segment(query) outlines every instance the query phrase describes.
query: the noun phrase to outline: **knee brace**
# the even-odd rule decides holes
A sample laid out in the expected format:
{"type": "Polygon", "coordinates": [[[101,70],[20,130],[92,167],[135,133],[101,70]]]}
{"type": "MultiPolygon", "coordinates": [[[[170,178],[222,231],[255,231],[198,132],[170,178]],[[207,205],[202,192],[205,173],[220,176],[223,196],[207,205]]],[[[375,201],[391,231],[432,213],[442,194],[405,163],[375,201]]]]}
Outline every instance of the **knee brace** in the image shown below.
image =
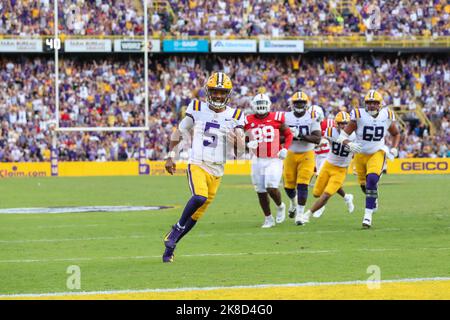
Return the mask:
{"type": "Polygon", "coordinates": [[[291,189],[285,188],[286,193],[290,199],[291,199],[295,198],[296,194],[296,193],[295,189],[291,189]]]}

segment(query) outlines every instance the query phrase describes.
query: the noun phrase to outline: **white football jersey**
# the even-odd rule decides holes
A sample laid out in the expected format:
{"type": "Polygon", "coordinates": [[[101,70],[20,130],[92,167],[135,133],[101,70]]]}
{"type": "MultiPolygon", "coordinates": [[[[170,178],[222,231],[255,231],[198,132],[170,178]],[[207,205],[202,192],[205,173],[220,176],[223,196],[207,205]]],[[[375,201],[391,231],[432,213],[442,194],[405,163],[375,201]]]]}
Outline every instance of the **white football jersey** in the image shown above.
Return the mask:
{"type": "MultiPolygon", "coordinates": [[[[317,120],[315,112],[306,111],[302,117],[296,117],[293,111],[285,113],[285,124],[291,128],[297,128],[301,134],[306,135],[310,135],[314,131],[322,131],[319,123],[317,120]]],[[[290,150],[295,153],[302,153],[315,149],[316,144],[300,140],[299,140],[294,137],[294,139],[289,149],[290,150]]]]}
{"type": "Polygon", "coordinates": [[[361,144],[362,148],[362,154],[372,154],[385,147],[385,137],[388,133],[388,129],[395,120],[395,114],[389,108],[385,107],[380,110],[380,111],[376,117],[371,116],[364,108],[357,108],[352,110],[351,115],[351,120],[356,121],[357,125],[356,135],[357,139],[357,143],[361,144]]]}
{"type": "Polygon", "coordinates": [[[227,106],[223,112],[216,112],[210,109],[208,103],[197,100],[192,100],[186,111],[186,117],[191,117],[193,120],[193,131],[191,152],[188,163],[198,165],[211,174],[215,176],[222,176],[224,171],[224,167],[227,157],[227,153],[233,146],[227,145],[227,134],[231,131],[238,127],[243,128],[245,116],[240,109],[234,109],[227,106]]]}
{"type": "MultiPolygon", "coordinates": [[[[337,141],[340,135],[337,128],[333,127],[329,127],[325,132],[324,136],[331,141],[331,146],[330,151],[327,155],[327,161],[332,164],[339,167],[348,167],[352,159],[353,153],[349,149],[349,148],[341,143],[338,143],[337,141]]],[[[349,140],[352,142],[356,140],[356,135],[354,132],[349,136],[349,140]]]]}

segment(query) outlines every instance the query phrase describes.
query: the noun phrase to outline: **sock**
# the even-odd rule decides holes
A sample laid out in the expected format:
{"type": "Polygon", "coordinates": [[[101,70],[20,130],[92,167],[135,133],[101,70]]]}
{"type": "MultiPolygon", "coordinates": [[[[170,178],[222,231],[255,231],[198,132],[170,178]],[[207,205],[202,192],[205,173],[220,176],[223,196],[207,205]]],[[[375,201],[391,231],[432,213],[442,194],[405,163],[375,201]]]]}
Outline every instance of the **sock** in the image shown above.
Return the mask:
{"type": "Polygon", "coordinates": [[[304,213],[305,206],[299,205],[297,205],[297,214],[300,215],[304,213]]]}
{"type": "Polygon", "coordinates": [[[377,197],[378,197],[377,186],[379,180],[379,176],[376,174],[371,173],[367,175],[366,180],[366,208],[369,209],[374,209],[376,205],[375,204],[377,197]]]}
{"type": "Polygon", "coordinates": [[[308,195],[308,185],[304,184],[298,184],[297,186],[298,204],[300,205],[304,205],[306,202],[308,195]]]}
{"type": "Polygon", "coordinates": [[[365,215],[370,215],[370,217],[373,213],[373,209],[367,209],[366,207],[365,211],[365,215]]]}
{"type": "Polygon", "coordinates": [[[282,201],[279,207],[278,205],[275,206],[279,209],[281,209],[283,207],[284,203],[282,201]]]}
{"type": "Polygon", "coordinates": [[[194,220],[190,217],[189,217],[184,227],[184,230],[180,237],[178,238],[177,243],[194,227],[197,222],[198,221],[194,220]]]}
{"type": "Polygon", "coordinates": [[[347,194],[344,196],[344,199],[347,203],[350,199],[350,196],[351,195],[347,194]]]}
{"type": "Polygon", "coordinates": [[[193,195],[190,199],[186,205],[178,224],[181,228],[184,228],[189,218],[206,202],[207,198],[203,196],[193,195]]]}

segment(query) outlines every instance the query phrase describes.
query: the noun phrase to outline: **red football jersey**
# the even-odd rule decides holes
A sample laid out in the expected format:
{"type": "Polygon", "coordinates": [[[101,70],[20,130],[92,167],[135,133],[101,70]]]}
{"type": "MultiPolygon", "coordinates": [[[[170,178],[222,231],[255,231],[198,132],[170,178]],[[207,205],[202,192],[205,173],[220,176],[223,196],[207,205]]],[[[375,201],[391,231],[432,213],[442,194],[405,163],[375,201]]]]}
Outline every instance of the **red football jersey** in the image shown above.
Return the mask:
{"type": "MultiPolygon", "coordinates": [[[[321,144],[315,147],[315,153],[318,154],[325,154],[329,152],[330,150],[330,145],[328,141],[327,143],[321,144]]],[[[334,125],[334,120],[330,119],[325,119],[321,122],[321,126],[322,136],[324,136],[325,132],[328,127],[333,127],[334,125]]]]}
{"type": "Polygon", "coordinates": [[[285,121],[285,116],[283,112],[269,112],[267,116],[263,118],[258,118],[255,114],[247,115],[244,128],[251,141],[255,140],[259,143],[256,152],[257,157],[262,158],[276,158],[278,153],[282,148],[280,141],[280,128],[285,121]]]}

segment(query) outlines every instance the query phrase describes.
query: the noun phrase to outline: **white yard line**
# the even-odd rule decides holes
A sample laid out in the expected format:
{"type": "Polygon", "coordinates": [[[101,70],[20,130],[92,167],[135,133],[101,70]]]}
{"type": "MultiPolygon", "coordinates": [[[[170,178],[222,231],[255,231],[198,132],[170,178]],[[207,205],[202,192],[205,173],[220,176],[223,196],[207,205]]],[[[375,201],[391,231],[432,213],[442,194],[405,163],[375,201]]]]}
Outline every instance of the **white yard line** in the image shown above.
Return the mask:
{"type": "MultiPolygon", "coordinates": [[[[130,290],[114,290],[102,291],[80,292],[66,292],[50,293],[28,294],[10,294],[0,295],[0,299],[9,298],[43,297],[74,296],[121,294],[157,293],[172,292],[206,291],[229,289],[256,289],[263,288],[286,287],[309,287],[322,286],[345,285],[366,285],[368,280],[356,280],[354,281],[330,282],[315,282],[297,283],[275,284],[253,285],[227,286],[203,287],[168,288],[156,289],[130,290]]],[[[430,281],[450,281],[450,277],[433,277],[431,278],[407,278],[403,279],[381,280],[380,283],[408,283],[430,281]]]]}
{"type": "MultiPolygon", "coordinates": [[[[393,251],[416,250],[428,251],[435,250],[439,251],[450,250],[450,248],[444,247],[437,248],[369,248],[359,249],[337,250],[305,250],[283,251],[261,252],[248,252],[226,253],[210,253],[194,254],[178,255],[178,257],[194,258],[201,257],[224,257],[231,256],[229,257],[244,256],[262,256],[304,254],[333,254],[337,253],[361,251],[364,252],[386,252],[393,251]]],[[[69,258],[41,259],[24,259],[0,260],[0,264],[15,263],[38,263],[53,262],[76,261],[113,260],[122,260],[161,259],[161,255],[153,255],[151,256],[124,256],[102,257],[91,257],[69,258]]]]}

